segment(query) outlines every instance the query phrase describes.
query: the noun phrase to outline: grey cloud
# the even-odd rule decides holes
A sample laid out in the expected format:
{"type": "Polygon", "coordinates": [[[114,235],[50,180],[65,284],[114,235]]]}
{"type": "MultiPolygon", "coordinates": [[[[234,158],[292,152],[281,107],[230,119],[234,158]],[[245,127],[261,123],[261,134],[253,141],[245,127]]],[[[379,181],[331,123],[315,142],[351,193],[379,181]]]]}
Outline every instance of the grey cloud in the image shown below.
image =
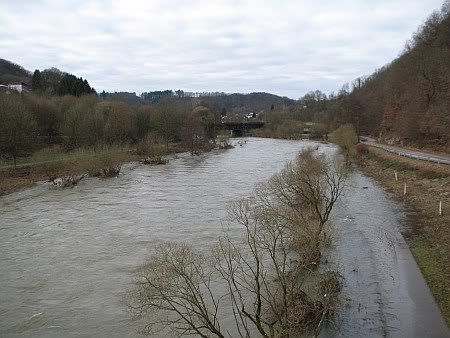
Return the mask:
{"type": "Polygon", "coordinates": [[[259,0],[238,1],[176,0],[162,1],[89,0],[71,1],[44,0],[38,1],[0,1],[0,57],[19,63],[31,70],[54,66],[87,78],[99,90],[122,90],[139,92],[153,89],[178,88],[187,90],[236,92],[267,91],[296,98],[308,91],[319,88],[325,91],[337,90],[343,83],[373,71],[396,57],[407,40],[429,13],[441,6],[441,0],[403,0],[389,1],[355,0],[331,1],[283,0],[279,1],[259,0]]]}

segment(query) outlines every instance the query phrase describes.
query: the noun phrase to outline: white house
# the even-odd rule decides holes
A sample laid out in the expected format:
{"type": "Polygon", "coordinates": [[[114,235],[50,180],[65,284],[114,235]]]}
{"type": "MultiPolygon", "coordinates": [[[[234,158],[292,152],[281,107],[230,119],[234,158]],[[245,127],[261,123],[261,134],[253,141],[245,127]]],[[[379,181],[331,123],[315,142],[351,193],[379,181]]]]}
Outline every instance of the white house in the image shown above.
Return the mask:
{"type": "Polygon", "coordinates": [[[29,92],[29,89],[27,84],[22,82],[21,84],[14,84],[4,85],[0,85],[1,88],[5,90],[14,90],[20,93],[27,92],[29,92]]]}

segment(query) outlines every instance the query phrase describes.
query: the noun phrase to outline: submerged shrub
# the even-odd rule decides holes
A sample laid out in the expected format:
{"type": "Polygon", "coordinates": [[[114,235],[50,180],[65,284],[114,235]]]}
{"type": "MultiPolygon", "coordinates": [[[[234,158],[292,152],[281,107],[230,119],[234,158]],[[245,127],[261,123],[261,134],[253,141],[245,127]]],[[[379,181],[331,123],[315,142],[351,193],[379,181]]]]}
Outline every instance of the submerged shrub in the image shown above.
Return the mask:
{"type": "Polygon", "coordinates": [[[165,153],[167,147],[163,143],[160,137],[153,134],[148,134],[145,138],[140,141],[136,146],[136,152],[138,156],[145,157],[140,161],[145,164],[164,164],[168,161],[162,158],[165,153]]]}
{"type": "Polygon", "coordinates": [[[235,147],[230,143],[230,142],[228,137],[224,137],[219,140],[219,145],[218,143],[219,149],[231,149],[235,147]]]}
{"type": "Polygon", "coordinates": [[[45,174],[49,182],[53,183],[54,186],[61,187],[72,187],[79,183],[85,176],[84,169],[73,155],[73,153],[66,153],[58,146],[52,146],[54,147],[44,148],[34,153],[32,158],[35,172],[45,174]]]}
{"type": "Polygon", "coordinates": [[[87,171],[91,176],[108,177],[114,177],[119,175],[123,163],[129,158],[128,149],[124,147],[116,145],[101,145],[84,151],[86,154],[86,160],[85,164],[87,167],[87,171]]]}
{"type": "Polygon", "coordinates": [[[222,315],[233,313],[235,336],[250,337],[258,335],[265,337],[294,337],[313,334],[317,335],[324,318],[333,311],[340,287],[340,280],[335,272],[328,273],[309,268],[312,263],[318,264],[324,231],[330,213],[344,186],[347,171],[341,171],[341,166],[331,164],[325,157],[318,155],[311,150],[306,150],[293,162],[266,184],[259,187],[250,197],[242,199],[230,205],[229,218],[234,230],[237,223],[243,231],[241,240],[236,240],[235,234],[225,233],[209,253],[182,243],[164,243],[155,248],[155,253],[138,269],[135,287],[128,295],[127,303],[133,314],[144,322],[144,332],[162,335],[173,332],[206,337],[224,337],[230,335],[221,325],[222,315]]]}

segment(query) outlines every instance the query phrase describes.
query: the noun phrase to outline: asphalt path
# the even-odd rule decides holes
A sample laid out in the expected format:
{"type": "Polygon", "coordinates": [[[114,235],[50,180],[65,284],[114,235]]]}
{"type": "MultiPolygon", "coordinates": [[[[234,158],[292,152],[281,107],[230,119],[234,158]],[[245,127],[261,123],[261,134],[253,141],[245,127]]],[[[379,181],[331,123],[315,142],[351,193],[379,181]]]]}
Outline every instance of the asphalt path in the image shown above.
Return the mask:
{"type": "Polygon", "coordinates": [[[420,151],[407,149],[396,146],[394,146],[383,144],[377,142],[373,139],[365,137],[366,141],[362,142],[367,145],[375,147],[380,148],[389,152],[397,154],[397,155],[415,159],[436,163],[441,164],[450,165],[450,155],[440,155],[427,152],[420,151]]]}

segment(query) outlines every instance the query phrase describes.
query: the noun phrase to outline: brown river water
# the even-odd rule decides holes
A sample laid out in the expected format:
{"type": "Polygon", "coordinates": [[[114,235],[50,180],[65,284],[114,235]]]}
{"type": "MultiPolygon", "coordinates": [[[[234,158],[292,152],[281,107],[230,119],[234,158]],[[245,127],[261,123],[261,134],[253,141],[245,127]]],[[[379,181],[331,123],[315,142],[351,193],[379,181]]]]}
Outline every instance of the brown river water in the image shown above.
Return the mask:
{"type": "MultiPolygon", "coordinates": [[[[134,269],[141,263],[156,244],[166,240],[186,241],[198,247],[207,247],[221,235],[228,202],[250,194],[255,185],[277,172],[304,147],[316,147],[318,143],[252,138],[242,138],[243,145],[224,151],[215,151],[195,157],[183,154],[163,166],[126,165],[119,177],[107,180],[87,179],[72,189],[53,189],[47,184],[39,184],[33,188],[0,197],[0,337],[134,337],[139,335],[121,300],[131,284],[134,269]]],[[[365,337],[448,337],[449,332],[400,233],[405,222],[403,211],[370,179],[355,173],[350,180],[346,193],[333,216],[335,244],[330,248],[330,265],[337,265],[345,278],[342,300],[335,322],[322,331],[322,336],[365,337]]],[[[336,150],[332,145],[320,145],[319,151],[329,154],[336,150]]]]}

